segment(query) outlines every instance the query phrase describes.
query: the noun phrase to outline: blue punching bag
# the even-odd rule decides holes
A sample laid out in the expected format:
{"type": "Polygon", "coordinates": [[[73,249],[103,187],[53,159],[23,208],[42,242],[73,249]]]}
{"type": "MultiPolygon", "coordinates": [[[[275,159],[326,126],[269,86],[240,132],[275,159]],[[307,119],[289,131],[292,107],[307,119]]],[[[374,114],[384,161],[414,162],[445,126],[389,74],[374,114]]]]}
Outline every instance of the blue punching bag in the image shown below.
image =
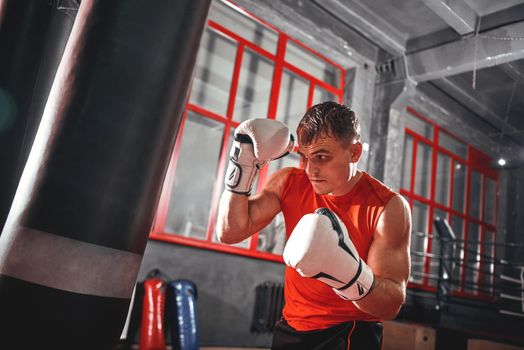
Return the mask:
{"type": "Polygon", "coordinates": [[[173,350],[199,350],[199,343],[197,322],[196,309],[197,289],[195,284],[188,280],[179,279],[168,283],[165,310],[166,311],[171,335],[171,344],[173,350]]]}

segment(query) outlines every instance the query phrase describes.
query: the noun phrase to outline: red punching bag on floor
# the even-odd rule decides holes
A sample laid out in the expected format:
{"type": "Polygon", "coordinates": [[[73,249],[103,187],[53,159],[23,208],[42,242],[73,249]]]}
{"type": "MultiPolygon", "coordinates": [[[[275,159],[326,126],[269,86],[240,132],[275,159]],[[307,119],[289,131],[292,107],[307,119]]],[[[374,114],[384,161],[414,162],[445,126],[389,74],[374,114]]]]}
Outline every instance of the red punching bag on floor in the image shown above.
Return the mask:
{"type": "Polygon", "coordinates": [[[139,350],[165,350],[166,348],[164,328],[164,316],[165,294],[165,283],[162,279],[156,278],[151,278],[144,281],[144,296],[143,303],[142,320],[139,350]]]}

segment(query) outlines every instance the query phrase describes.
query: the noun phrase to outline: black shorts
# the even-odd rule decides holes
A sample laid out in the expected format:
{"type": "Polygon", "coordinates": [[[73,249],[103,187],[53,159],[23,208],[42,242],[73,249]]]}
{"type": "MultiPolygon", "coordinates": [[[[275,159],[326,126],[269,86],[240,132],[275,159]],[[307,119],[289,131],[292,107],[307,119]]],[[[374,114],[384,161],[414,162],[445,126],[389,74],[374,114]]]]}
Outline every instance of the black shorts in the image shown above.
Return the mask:
{"type": "Polygon", "coordinates": [[[273,334],[272,350],[345,350],[349,349],[354,350],[382,350],[383,326],[381,322],[374,322],[352,321],[334,326],[326,329],[300,332],[295,330],[288,325],[286,321],[282,318],[275,326],[273,334]]]}

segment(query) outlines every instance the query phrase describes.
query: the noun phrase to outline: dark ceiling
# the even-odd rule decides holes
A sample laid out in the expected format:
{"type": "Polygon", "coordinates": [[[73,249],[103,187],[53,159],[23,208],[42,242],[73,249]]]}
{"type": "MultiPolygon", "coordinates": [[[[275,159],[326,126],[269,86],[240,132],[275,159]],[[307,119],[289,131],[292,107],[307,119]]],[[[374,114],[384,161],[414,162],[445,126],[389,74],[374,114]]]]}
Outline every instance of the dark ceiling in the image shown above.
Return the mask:
{"type": "Polygon", "coordinates": [[[420,84],[430,84],[458,102],[491,127],[490,137],[502,146],[519,149],[524,145],[524,0],[315,0],[311,0],[314,4],[359,33],[370,42],[384,50],[393,57],[405,57],[410,78],[420,84]]]}

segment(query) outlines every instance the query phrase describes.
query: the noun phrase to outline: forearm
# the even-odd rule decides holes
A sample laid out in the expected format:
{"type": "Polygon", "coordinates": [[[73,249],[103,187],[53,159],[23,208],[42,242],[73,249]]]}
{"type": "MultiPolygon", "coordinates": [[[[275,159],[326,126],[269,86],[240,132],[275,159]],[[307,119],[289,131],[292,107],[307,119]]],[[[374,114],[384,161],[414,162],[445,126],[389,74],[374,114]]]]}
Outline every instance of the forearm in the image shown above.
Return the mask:
{"type": "Polygon", "coordinates": [[[220,201],[216,227],[219,240],[224,243],[231,244],[240,242],[252,235],[257,229],[268,223],[266,219],[275,215],[272,205],[257,211],[255,201],[264,203],[263,196],[258,195],[250,197],[253,185],[258,175],[259,169],[268,162],[286,155],[293,149],[294,140],[287,126],[277,120],[259,119],[249,119],[243,122],[235,129],[233,143],[230,154],[230,161],[226,171],[225,182],[226,190],[223,194],[220,201]],[[256,201],[253,197],[257,197],[256,201]]]}
{"type": "Polygon", "coordinates": [[[374,286],[370,293],[362,299],[353,302],[359,309],[380,319],[385,320],[389,320],[395,318],[399,311],[405,300],[405,286],[398,283],[392,280],[375,276],[374,286]]]}
{"type": "Polygon", "coordinates": [[[217,220],[217,236],[222,243],[231,244],[240,242],[249,236],[249,222],[248,201],[248,197],[244,195],[238,195],[226,190],[222,195],[220,202],[217,220]]]}

